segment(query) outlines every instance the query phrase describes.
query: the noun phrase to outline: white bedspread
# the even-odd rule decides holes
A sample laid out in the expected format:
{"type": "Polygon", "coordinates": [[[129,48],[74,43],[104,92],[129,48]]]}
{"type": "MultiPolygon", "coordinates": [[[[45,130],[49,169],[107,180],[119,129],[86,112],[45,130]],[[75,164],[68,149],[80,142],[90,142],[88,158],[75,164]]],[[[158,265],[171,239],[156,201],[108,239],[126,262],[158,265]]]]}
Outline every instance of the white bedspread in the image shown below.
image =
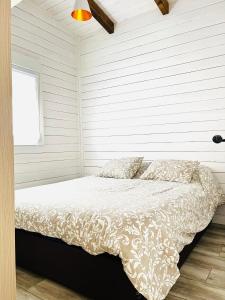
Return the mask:
{"type": "Polygon", "coordinates": [[[69,244],[80,246],[88,252],[95,255],[105,252],[119,256],[122,260],[125,272],[137,290],[149,300],[163,300],[180,275],[177,266],[179,259],[179,253],[185,245],[192,241],[196,233],[202,230],[208,225],[221,201],[221,195],[217,185],[208,169],[200,167],[199,178],[190,184],[136,180],[125,180],[88,177],[55,184],[20,190],[16,192],[16,227],[48,236],[58,238],[69,244]]]}

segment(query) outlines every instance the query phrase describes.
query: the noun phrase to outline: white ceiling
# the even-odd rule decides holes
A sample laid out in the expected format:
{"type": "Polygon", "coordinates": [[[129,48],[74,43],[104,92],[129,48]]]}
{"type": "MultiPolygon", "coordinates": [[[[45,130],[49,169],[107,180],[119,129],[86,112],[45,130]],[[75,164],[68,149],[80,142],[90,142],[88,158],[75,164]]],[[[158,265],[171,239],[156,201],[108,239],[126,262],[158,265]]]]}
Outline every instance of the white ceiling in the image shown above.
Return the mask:
{"type": "MultiPolygon", "coordinates": [[[[70,15],[75,1],[73,0],[31,0],[47,11],[59,22],[62,22],[64,25],[73,30],[80,35],[85,35],[100,29],[101,27],[97,21],[93,18],[87,22],[80,22],[74,21],[70,15]]],[[[133,17],[141,14],[145,12],[149,12],[158,8],[153,0],[95,0],[115,22],[115,23],[119,23],[133,17]]]]}
{"type": "Polygon", "coordinates": [[[21,0],[11,0],[11,7],[13,7],[17,5],[18,3],[19,5],[19,2],[23,1],[21,0]]]}

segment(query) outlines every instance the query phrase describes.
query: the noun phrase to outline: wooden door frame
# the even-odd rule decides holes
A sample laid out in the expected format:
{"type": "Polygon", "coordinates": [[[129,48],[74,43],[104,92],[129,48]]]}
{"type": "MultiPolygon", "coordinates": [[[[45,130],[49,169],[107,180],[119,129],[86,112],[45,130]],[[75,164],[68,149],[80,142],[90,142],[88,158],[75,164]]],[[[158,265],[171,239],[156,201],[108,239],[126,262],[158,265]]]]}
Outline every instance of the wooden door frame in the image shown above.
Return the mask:
{"type": "Polygon", "coordinates": [[[11,0],[0,0],[0,299],[9,300],[16,300],[15,268],[15,237],[14,214],[14,187],[13,148],[12,125],[12,103],[11,70],[11,0]]]}

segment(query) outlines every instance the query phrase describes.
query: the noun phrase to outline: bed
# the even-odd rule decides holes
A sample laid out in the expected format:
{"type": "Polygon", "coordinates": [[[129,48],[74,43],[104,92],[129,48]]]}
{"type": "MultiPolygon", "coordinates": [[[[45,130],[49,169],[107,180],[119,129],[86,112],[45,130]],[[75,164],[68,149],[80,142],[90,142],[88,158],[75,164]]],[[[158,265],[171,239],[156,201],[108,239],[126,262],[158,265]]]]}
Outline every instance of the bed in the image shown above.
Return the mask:
{"type": "Polygon", "coordinates": [[[88,296],[92,299],[104,299],[131,300],[136,299],[163,300],[179,276],[179,268],[210,222],[218,205],[221,205],[221,193],[209,169],[201,166],[197,175],[190,184],[171,182],[134,179],[130,180],[93,177],[86,177],[65,182],[16,191],[16,248],[18,265],[64,284],[69,287],[88,296]]]}

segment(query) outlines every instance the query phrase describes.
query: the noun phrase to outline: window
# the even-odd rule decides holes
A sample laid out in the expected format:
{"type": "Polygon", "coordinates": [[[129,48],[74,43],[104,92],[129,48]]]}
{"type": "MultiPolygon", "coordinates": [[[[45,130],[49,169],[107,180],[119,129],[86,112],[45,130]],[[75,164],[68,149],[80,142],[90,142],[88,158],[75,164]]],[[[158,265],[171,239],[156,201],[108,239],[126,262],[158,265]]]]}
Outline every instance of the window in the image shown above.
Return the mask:
{"type": "Polygon", "coordinates": [[[12,71],[13,97],[13,119],[14,145],[39,145],[41,137],[40,128],[40,118],[39,95],[39,77],[36,73],[32,72],[20,67],[13,67],[12,71]]]}

